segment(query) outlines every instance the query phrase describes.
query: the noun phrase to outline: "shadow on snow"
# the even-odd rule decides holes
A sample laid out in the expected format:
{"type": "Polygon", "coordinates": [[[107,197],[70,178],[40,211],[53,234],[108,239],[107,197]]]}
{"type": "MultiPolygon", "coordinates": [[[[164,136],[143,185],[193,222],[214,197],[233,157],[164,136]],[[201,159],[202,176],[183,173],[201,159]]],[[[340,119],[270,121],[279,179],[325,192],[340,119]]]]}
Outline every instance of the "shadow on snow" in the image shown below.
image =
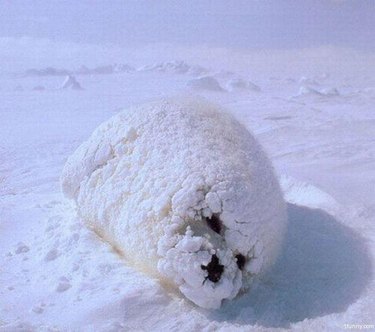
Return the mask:
{"type": "Polygon", "coordinates": [[[356,301],[364,290],[371,277],[371,261],[365,245],[365,240],[351,229],[345,226],[324,211],[295,205],[288,204],[289,223],[285,241],[280,257],[270,272],[265,275],[257,287],[236,300],[227,302],[216,312],[209,314],[210,318],[219,321],[225,320],[240,324],[256,324],[267,327],[287,327],[292,323],[312,318],[345,311],[349,305],[356,301]]]}

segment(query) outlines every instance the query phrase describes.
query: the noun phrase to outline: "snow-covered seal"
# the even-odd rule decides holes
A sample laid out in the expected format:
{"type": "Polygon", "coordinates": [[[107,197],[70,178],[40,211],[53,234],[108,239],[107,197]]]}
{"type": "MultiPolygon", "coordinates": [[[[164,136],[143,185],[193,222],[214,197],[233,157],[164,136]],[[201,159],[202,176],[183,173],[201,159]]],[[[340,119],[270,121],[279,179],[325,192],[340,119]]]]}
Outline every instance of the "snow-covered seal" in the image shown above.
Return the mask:
{"type": "Polygon", "coordinates": [[[132,265],[177,287],[186,297],[199,306],[206,308],[219,308],[223,299],[232,299],[242,290],[247,289],[255,277],[269,268],[274,261],[280,248],[286,224],[286,208],[278,182],[268,159],[257,142],[245,127],[228,114],[206,101],[174,100],[159,101],[136,107],[120,113],[98,127],[87,141],[83,143],[67,161],[61,179],[64,194],[76,202],[78,213],[85,223],[123,254],[132,265]]]}

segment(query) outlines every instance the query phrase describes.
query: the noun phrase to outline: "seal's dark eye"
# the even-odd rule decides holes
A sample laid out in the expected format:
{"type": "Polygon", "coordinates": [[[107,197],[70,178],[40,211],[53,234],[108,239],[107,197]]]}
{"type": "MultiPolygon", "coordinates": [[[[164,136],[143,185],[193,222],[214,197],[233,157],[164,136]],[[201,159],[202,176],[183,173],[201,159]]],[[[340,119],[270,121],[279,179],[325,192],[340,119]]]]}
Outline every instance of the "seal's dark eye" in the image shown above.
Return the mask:
{"type": "Polygon", "coordinates": [[[210,281],[215,282],[215,283],[219,281],[224,270],[224,266],[219,263],[219,260],[215,253],[211,259],[210,263],[207,266],[201,265],[202,270],[206,270],[208,272],[208,276],[207,277],[210,281]]]}
{"type": "Polygon", "coordinates": [[[214,231],[219,234],[221,233],[222,226],[222,222],[221,221],[216,215],[212,215],[211,218],[206,218],[206,221],[209,227],[214,231]]]}
{"type": "Polygon", "coordinates": [[[235,257],[237,261],[237,265],[240,270],[243,270],[244,266],[246,262],[246,260],[245,256],[241,254],[237,254],[235,257]]]}

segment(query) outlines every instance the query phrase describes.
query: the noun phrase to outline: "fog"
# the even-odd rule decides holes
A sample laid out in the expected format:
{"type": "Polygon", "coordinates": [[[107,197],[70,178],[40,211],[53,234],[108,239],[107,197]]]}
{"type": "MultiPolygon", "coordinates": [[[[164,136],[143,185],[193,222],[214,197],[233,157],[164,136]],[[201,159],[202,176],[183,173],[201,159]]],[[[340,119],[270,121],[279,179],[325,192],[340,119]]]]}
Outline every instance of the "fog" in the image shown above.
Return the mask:
{"type": "Polygon", "coordinates": [[[116,45],[126,47],[157,43],[168,43],[182,45],[198,45],[235,48],[261,48],[284,49],[313,47],[326,45],[353,48],[367,51],[375,49],[375,2],[371,0],[304,0],[298,1],[294,0],[224,1],[195,0],[185,1],[161,0],[151,1],[140,0],[122,1],[49,1],[38,1],[2,1],[0,5],[0,37],[23,37],[44,38],[57,41],[116,45]]]}

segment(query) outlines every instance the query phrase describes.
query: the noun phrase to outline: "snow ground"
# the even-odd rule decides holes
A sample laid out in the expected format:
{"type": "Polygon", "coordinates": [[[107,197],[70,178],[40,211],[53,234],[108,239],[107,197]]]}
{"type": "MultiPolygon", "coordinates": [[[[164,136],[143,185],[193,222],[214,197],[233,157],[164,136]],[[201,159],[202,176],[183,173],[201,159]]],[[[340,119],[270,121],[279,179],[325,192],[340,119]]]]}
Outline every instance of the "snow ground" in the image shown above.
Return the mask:
{"type": "Polygon", "coordinates": [[[260,91],[233,89],[222,91],[192,89],[186,84],[194,77],[186,74],[148,70],[106,75],[76,75],[84,90],[60,90],[64,77],[0,77],[0,86],[0,331],[231,331],[274,330],[289,328],[302,331],[342,330],[345,324],[375,324],[374,244],[375,198],[375,114],[375,76],[349,64],[337,70],[325,73],[318,64],[306,74],[284,70],[263,72],[259,69],[251,78],[246,70],[223,74],[234,67],[223,65],[203,75],[215,77],[224,88],[235,74],[260,87],[260,91]],[[62,196],[59,185],[59,177],[65,160],[96,126],[123,108],[158,97],[184,93],[198,94],[224,105],[249,127],[271,157],[288,201],[289,225],[284,248],[273,270],[250,292],[214,311],[199,309],[159,282],[130,268],[118,253],[88,230],[77,220],[74,209],[62,196]],[[330,88],[337,88],[338,94],[316,93],[330,88]],[[312,88],[299,93],[305,84],[312,88]],[[32,90],[37,86],[43,86],[45,91],[32,90]]]}

